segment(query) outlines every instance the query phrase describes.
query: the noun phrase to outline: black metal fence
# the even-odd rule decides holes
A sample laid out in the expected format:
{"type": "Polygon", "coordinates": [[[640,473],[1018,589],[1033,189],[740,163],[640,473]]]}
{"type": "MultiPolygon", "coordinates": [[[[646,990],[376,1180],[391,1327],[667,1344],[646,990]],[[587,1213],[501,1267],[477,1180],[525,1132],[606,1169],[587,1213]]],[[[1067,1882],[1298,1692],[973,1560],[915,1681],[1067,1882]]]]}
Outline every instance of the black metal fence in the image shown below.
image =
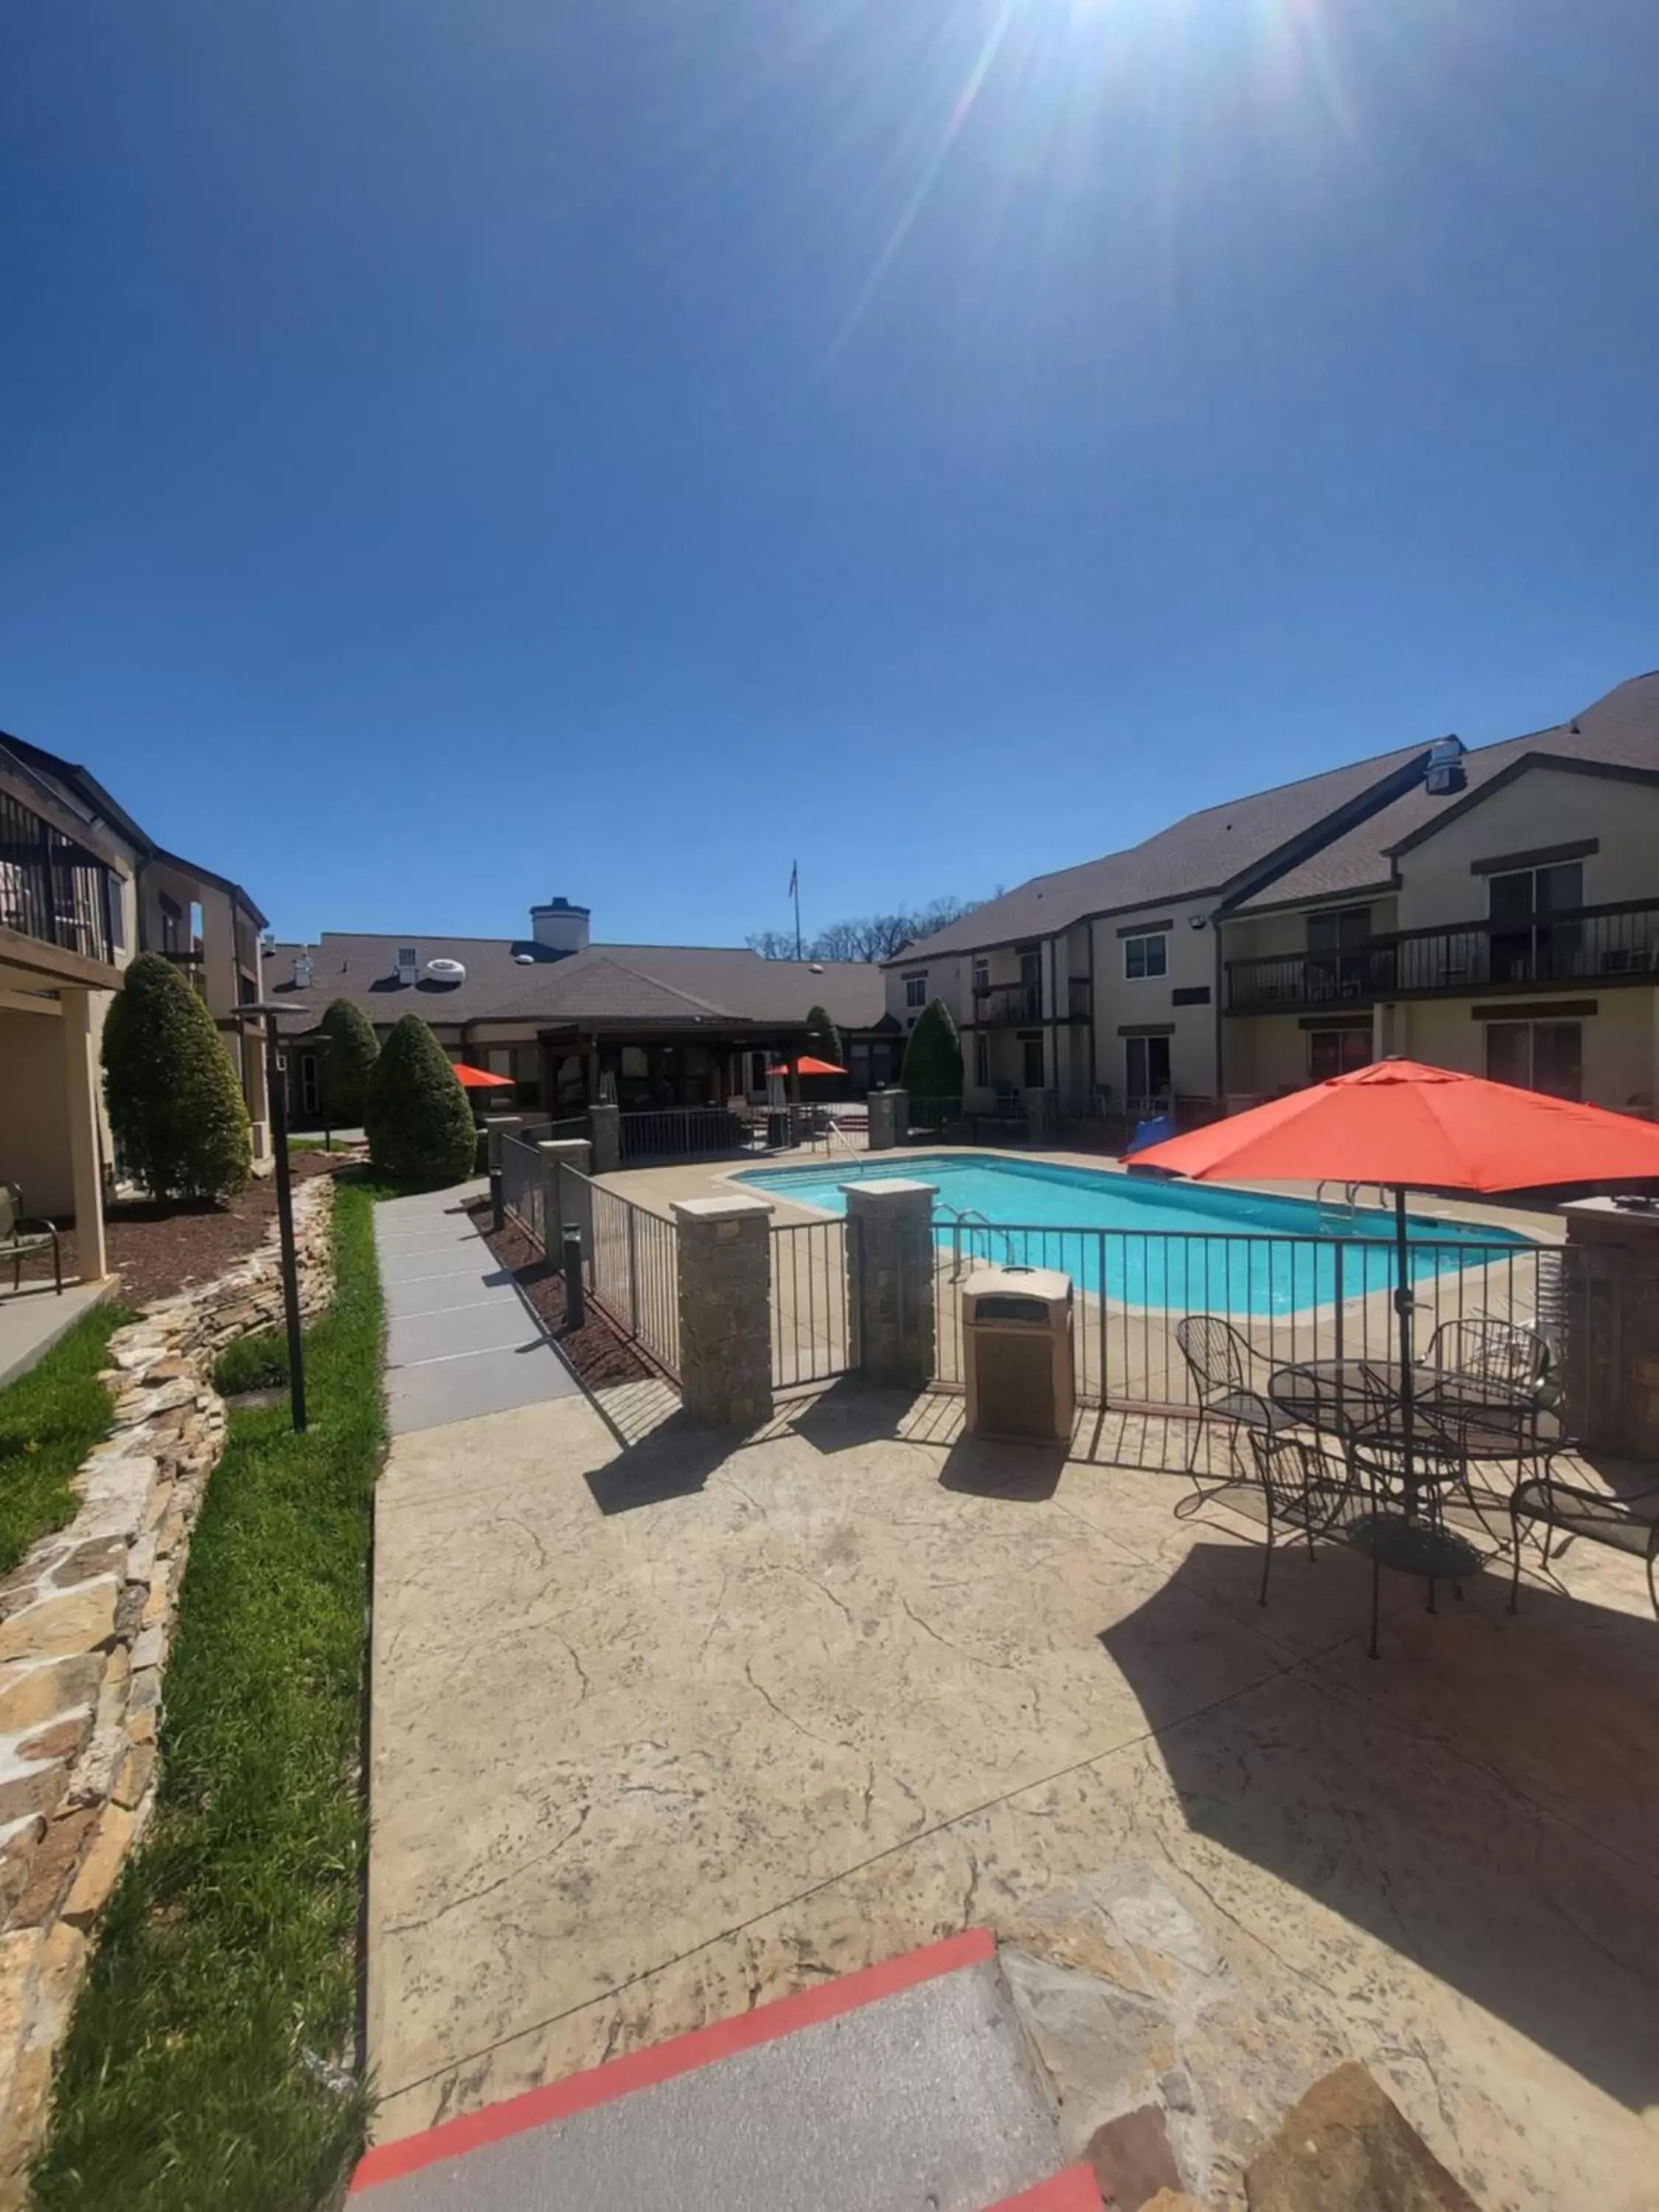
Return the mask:
{"type": "Polygon", "coordinates": [[[584,1239],[586,1287],[610,1320],[670,1376],[677,1379],[679,1370],[678,1229],[673,1220],[641,1207],[612,1190],[566,1170],[564,1175],[586,1210],[589,1234],[584,1239]]]}
{"type": "Polygon", "coordinates": [[[510,1133],[503,1137],[501,1147],[502,1201],[505,1212],[515,1220],[539,1249],[546,1252],[545,1177],[534,1131],[520,1133],[510,1133]]]}
{"type": "Polygon", "coordinates": [[[713,1159],[734,1155],[744,1148],[744,1124],[724,1106],[624,1112],[618,1115],[621,1160],[625,1166],[684,1159],[713,1159]]]}
{"type": "Polygon", "coordinates": [[[829,1379],[849,1370],[851,1353],[845,1219],[775,1224],[770,1231],[771,1259],[772,1378],[775,1387],[783,1388],[829,1379]]]}
{"type": "MultiPolygon", "coordinates": [[[[1044,1267],[1066,1273],[1074,1286],[1074,1361],[1079,1399],[1121,1409],[1195,1410],[1196,1385],[1175,1337],[1184,1315],[1214,1314],[1231,1322],[1248,1347],[1249,1387],[1260,1390],[1273,1368],[1310,1359],[1344,1357],[1397,1358],[1399,1327],[1392,1302],[1397,1256],[1392,1241],[1358,1237],[1305,1237],[993,1224],[967,1219],[946,1225],[935,1273],[938,1380],[956,1386],[964,1379],[959,1310],[961,1282],[974,1267],[988,1265],[1044,1267]]],[[[1514,1320],[1553,1338],[1560,1333],[1560,1252],[1525,1243],[1413,1240],[1414,1358],[1427,1358],[1436,1328],[1478,1316],[1514,1320]]]]}

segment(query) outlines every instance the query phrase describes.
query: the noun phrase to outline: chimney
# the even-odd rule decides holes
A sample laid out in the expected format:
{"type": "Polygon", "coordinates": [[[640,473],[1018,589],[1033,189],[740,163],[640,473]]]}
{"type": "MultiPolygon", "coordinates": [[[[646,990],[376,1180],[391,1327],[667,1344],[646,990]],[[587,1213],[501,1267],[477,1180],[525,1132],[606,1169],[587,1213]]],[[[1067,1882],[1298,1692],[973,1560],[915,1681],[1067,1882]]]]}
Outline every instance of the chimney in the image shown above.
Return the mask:
{"type": "Polygon", "coordinates": [[[532,907],[530,914],[532,940],[562,957],[579,952],[588,946],[590,909],[558,896],[546,903],[532,907]]]}

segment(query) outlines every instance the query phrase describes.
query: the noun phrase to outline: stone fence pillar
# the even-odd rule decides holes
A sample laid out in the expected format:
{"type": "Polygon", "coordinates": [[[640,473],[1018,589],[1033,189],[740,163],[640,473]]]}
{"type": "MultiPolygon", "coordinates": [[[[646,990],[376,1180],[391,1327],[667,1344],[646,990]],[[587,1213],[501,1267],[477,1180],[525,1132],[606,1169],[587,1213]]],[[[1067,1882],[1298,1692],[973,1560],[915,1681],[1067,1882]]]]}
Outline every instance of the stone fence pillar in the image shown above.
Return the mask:
{"type": "Polygon", "coordinates": [[[1659,1461],[1659,1212],[1624,1211],[1607,1197],[1565,1204],[1568,1237],[1563,1256],[1566,1312],[1563,1415],[1565,1431],[1589,1449],[1638,1461],[1659,1461]]]}
{"type": "Polygon", "coordinates": [[[882,1387],[921,1389],[933,1379],[936,1360],[933,1211],[935,1187],[907,1180],[842,1185],[847,1201],[847,1256],[851,1367],[868,1383],[882,1387]]]}
{"type": "Polygon", "coordinates": [[[589,1132],[592,1147],[592,1174],[599,1176],[615,1171],[621,1168],[620,1110],[615,1103],[595,1103],[588,1110],[589,1132]]]}
{"type": "Polygon", "coordinates": [[[866,1101],[868,1117],[868,1149],[872,1152],[892,1149],[902,1143],[908,1133],[908,1092],[902,1088],[893,1087],[870,1093],[866,1101]]]}
{"type": "Polygon", "coordinates": [[[585,1178],[590,1172],[592,1147],[587,1139],[541,1140],[536,1147],[543,1163],[544,1249],[546,1257],[556,1264],[562,1248],[563,1225],[573,1222],[581,1228],[583,1255],[591,1261],[592,1255],[592,1223],[588,1188],[562,1172],[567,1167],[585,1178]]]}
{"type": "Polygon", "coordinates": [[[685,1415],[695,1425],[710,1427],[753,1427],[772,1414],[770,1204],[757,1198],[733,1196],[676,1201],[681,1390],[685,1415]]]}
{"type": "Polygon", "coordinates": [[[515,1135],[524,1128],[533,1124],[538,1117],[516,1112],[489,1115],[484,1124],[487,1148],[487,1161],[489,1172],[498,1171],[502,1164],[502,1146],[507,1135],[515,1135]]]}

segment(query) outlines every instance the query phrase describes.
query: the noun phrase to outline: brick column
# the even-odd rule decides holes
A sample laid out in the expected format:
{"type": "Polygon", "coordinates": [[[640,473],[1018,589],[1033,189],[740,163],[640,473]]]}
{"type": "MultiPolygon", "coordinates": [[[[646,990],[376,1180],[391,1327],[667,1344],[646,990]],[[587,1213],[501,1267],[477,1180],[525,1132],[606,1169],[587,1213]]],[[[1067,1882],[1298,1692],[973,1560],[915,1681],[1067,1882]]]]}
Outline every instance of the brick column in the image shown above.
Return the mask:
{"type": "Polygon", "coordinates": [[[1563,1415],[1566,1432],[1584,1447],[1639,1461],[1659,1461],[1659,1213],[1625,1212],[1604,1197],[1566,1204],[1567,1243],[1564,1255],[1566,1327],[1563,1415]]]}
{"type": "Polygon", "coordinates": [[[621,1168],[620,1119],[619,1107],[615,1103],[600,1102],[588,1108],[589,1132],[592,1147],[592,1173],[597,1176],[615,1171],[621,1168]]]}
{"type": "Polygon", "coordinates": [[[517,1113],[489,1115],[484,1126],[487,1141],[487,1163],[490,1171],[499,1170],[502,1164],[501,1149],[505,1138],[532,1125],[538,1117],[517,1113]]]}
{"type": "Polygon", "coordinates": [[[883,1387],[920,1389],[933,1380],[936,1361],[933,1209],[936,1187],[907,1180],[843,1184],[848,1209],[847,1253],[851,1364],[866,1382],[883,1387]]]}
{"type": "Polygon", "coordinates": [[[676,1202],[681,1387],[685,1414],[697,1426],[755,1426],[772,1414],[770,1204],[759,1199],[732,1196],[676,1202]]]}
{"type": "Polygon", "coordinates": [[[868,1149],[873,1152],[892,1149],[902,1142],[908,1132],[908,1091],[896,1086],[870,1093],[866,1102],[868,1115],[868,1149]]]}
{"type": "Polygon", "coordinates": [[[561,1249],[562,1225],[573,1222],[581,1228],[584,1255],[591,1260],[592,1252],[592,1229],[589,1194],[585,1185],[577,1184],[561,1172],[568,1166],[584,1177],[590,1173],[592,1146],[586,1139],[542,1140],[536,1146],[543,1164],[546,1256],[555,1261],[561,1249]]]}

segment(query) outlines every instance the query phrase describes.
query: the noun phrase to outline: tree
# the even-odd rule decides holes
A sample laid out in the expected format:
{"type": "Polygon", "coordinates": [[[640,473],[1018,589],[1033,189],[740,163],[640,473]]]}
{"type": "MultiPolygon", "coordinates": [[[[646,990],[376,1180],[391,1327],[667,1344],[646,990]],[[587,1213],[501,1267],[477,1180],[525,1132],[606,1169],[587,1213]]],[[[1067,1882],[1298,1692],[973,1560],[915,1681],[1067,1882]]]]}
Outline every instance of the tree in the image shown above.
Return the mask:
{"type": "Polygon", "coordinates": [[[956,1100],[963,1097],[963,1064],[957,1031],[951,1012],[942,1000],[935,998],[924,1009],[910,1034],[902,1063],[902,1083],[913,1100],[956,1100]]]}
{"type": "Polygon", "coordinates": [[[378,1170],[392,1178],[434,1186],[455,1182],[472,1171],[477,1149],[475,1126],[465,1091],[429,1026],[418,1015],[406,1014],[393,1027],[375,1062],[368,1085],[365,1121],[372,1162],[378,1170]]]}
{"type": "Polygon", "coordinates": [[[110,1124],[122,1165],[155,1198],[229,1199],[245,1187],[251,1168],[250,1124],[239,1080],[207,1007],[180,969],[160,954],[143,954],[132,961],[105,1021],[102,1054],[110,1124]]]}
{"type": "Polygon", "coordinates": [[[349,1000],[337,998],[326,1009],[318,1027],[326,1047],[319,1054],[319,1073],[324,1120],[329,1127],[356,1127],[364,1122],[370,1079],[380,1049],[374,1029],[360,1008],[349,1000]]]}
{"type": "MultiPolygon", "coordinates": [[[[843,920],[829,924],[799,948],[800,957],[808,960],[876,963],[892,957],[911,942],[929,935],[975,911],[983,902],[940,896],[922,908],[843,920]]],[[[797,944],[793,933],[770,930],[750,933],[746,943],[764,958],[776,960],[796,958],[797,944]]]]}
{"type": "Polygon", "coordinates": [[[810,1009],[806,1018],[805,1052],[838,1067],[844,1066],[842,1042],[834,1020],[822,1006],[815,1005],[810,1009]]]}

